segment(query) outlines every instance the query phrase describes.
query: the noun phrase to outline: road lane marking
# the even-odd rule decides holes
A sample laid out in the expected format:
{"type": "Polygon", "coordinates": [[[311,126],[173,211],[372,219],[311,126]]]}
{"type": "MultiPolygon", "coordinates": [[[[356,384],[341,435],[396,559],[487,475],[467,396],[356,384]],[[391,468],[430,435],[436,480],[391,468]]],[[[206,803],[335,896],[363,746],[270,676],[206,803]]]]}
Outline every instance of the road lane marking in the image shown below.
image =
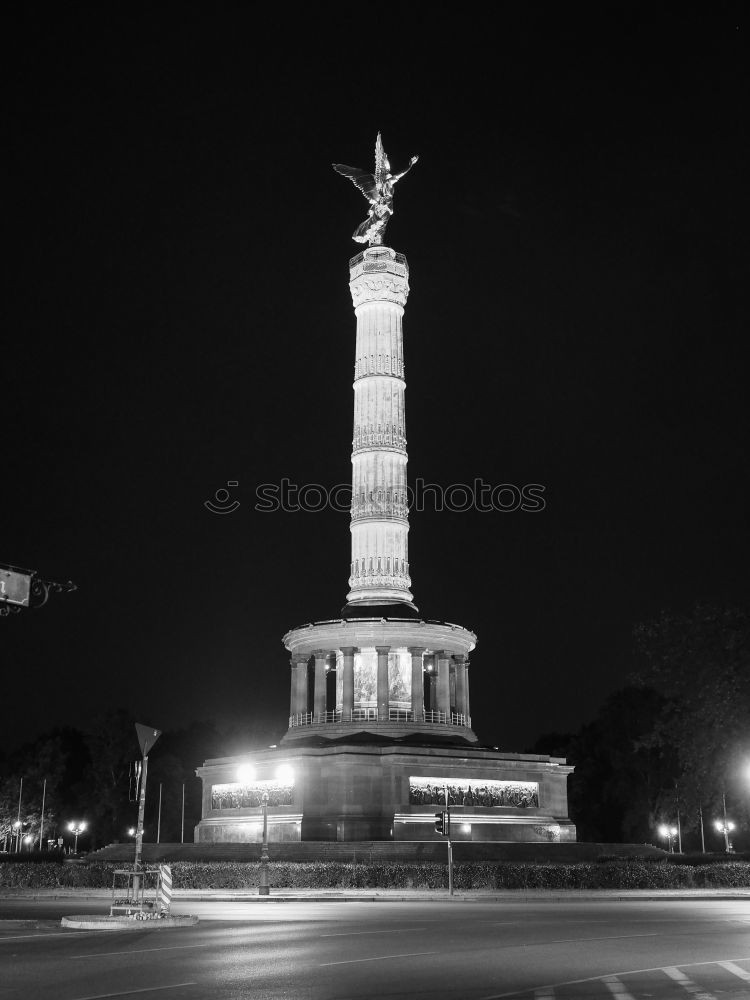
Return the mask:
{"type": "Polygon", "coordinates": [[[355,932],[342,932],[323,934],[319,936],[322,938],[327,938],[345,936],[360,936],[364,935],[368,936],[376,934],[414,932],[427,930],[427,927],[417,927],[415,928],[396,928],[384,930],[355,932]]]}
{"type": "MultiPolygon", "coordinates": [[[[560,982],[537,987],[537,989],[553,989],[570,986],[576,986],[588,983],[601,981],[608,976],[600,975],[560,982]]],[[[506,998],[518,997],[532,993],[535,987],[529,987],[525,989],[517,989],[498,994],[488,995],[478,999],[480,1000],[506,1000],[506,998]]],[[[609,978],[644,974],[663,971],[665,967],[649,967],[651,968],[631,969],[609,974],[609,978]]],[[[716,960],[691,963],[682,963],[682,968],[695,968],[721,964],[716,960]]],[[[750,961],[750,955],[737,958],[725,960],[731,964],[750,961]]]]}
{"type": "MultiPolygon", "coordinates": [[[[406,953],[393,955],[377,956],[376,957],[321,963],[319,967],[337,966],[347,964],[356,964],[368,962],[397,959],[397,958],[414,957],[440,954],[440,952],[432,951],[427,952],[413,953],[406,953]]],[[[89,998],[80,998],[80,1000],[89,1000],[89,998]]]]}
{"type": "Polygon", "coordinates": [[[510,945],[507,947],[542,947],[547,945],[563,943],[586,943],[596,941],[617,940],[647,937],[660,936],[658,932],[641,933],[620,935],[612,935],[592,937],[580,937],[537,942],[524,942],[517,945],[510,945]]]}
{"type": "Polygon", "coordinates": [[[36,934],[18,935],[10,937],[0,936],[0,944],[8,941],[12,941],[28,939],[45,939],[60,936],[67,937],[78,936],[96,933],[91,931],[74,931],[69,931],[55,932],[45,933],[43,930],[36,934]]]}
{"type": "Polygon", "coordinates": [[[74,1000],[109,1000],[112,998],[123,997],[138,994],[167,990],[189,986],[198,985],[197,982],[187,982],[168,985],[134,989],[121,992],[93,995],[84,997],[74,998],[74,1000]]]}
{"type": "Polygon", "coordinates": [[[621,1000],[635,1000],[632,994],[628,991],[623,983],[617,977],[609,976],[602,979],[605,985],[611,994],[621,1000]]]}
{"type": "Polygon", "coordinates": [[[687,992],[697,1000],[717,1000],[714,994],[708,992],[703,989],[678,968],[674,967],[663,967],[663,973],[676,982],[687,992]]]}
{"type": "Polygon", "coordinates": [[[142,949],[123,950],[100,953],[83,954],[67,956],[72,960],[92,958],[107,957],[118,955],[125,955],[154,952],[169,950],[194,949],[200,947],[216,947],[215,942],[207,942],[202,944],[195,944],[179,946],[165,946],[156,948],[142,949]]]}
{"type": "Polygon", "coordinates": [[[750,982],[750,973],[730,961],[719,961],[717,964],[744,981],[750,982]]]}

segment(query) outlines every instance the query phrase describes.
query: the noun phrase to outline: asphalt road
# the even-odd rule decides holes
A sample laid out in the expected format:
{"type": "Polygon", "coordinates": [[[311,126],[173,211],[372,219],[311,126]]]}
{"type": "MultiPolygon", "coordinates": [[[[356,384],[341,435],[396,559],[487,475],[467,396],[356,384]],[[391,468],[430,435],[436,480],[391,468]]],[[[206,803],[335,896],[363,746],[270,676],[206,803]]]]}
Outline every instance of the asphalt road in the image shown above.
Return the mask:
{"type": "Polygon", "coordinates": [[[673,1000],[748,1000],[750,996],[750,900],[721,900],[521,902],[508,901],[320,902],[177,902],[173,912],[198,914],[202,922],[191,928],[100,932],[61,930],[58,918],[64,914],[106,912],[106,901],[34,900],[0,900],[0,996],[28,1000],[97,1000],[133,996],[141,1000],[268,1000],[332,1000],[380,998],[444,1000],[524,997],[539,1000],[673,1000]]]}

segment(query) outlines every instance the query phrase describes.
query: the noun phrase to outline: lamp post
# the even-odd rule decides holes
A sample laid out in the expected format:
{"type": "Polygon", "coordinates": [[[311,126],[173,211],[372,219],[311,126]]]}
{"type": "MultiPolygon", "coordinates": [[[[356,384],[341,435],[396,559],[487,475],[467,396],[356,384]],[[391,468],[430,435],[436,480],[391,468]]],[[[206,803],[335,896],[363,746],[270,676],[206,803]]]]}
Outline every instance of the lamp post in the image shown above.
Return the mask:
{"type": "Polygon", "coordinates": [[[715,826],[717,830],[723,834],[725,845],[725,853],[733,853],[733,848],[729,836],[729,832],[734,829],[735,824],[727,818],[726,808],[725,793],[722,791],[722,804],[723,820],[715,820],[715,826]]]}
{"type": "Polygon", "coordinates": [[[670,853],[674,853],[674,838],[677,834],[678,830],[676,826],[669,826],[663,823],[658,830],[659,834],[668,841],[668,850],[670,853]]]}
{"type": "Polygon", "coordinates": [[[78,851],[77,847],[79,835],[85,831],[86,827],[86,823],[83,821],[72,821],[68,827],[69,831],[74,834],[75,839],[74,844],[74,854],[77,855],[78,851]]]}
{"type": "Polygon", "coordinates": [[[17,853],[20,849],[20,840],[22,824],[20,820],[18,820],[13,823],[13,832],[11,847],[17,853]],[[15,846],[13,845],[13,841],[15,841],[15,846]]]}
{"type": "Polygon", "coordinates": [[[260,863],[260,872],[259,895],[265,896],[269,896],[269,885],[268,864],[269,860],[268,851],[268,794],[265,790],[262,795],[263,824],[262,845],[260,863]]]}

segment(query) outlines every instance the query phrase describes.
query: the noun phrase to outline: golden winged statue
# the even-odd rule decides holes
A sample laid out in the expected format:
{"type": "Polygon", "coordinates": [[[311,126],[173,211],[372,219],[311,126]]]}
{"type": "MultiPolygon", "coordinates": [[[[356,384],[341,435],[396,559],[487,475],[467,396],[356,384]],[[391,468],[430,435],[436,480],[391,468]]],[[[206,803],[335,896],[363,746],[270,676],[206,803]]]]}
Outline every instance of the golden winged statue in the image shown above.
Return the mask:
{"type": "Polygon", "coordinates": [[[418,160],[417,155],[410,158],[409,165],[402,172],[394,175],[390,170],[390,165],[384,150],[380,133],[378,133],[375,149],[375,170],[374,175],[361,169],[335,163],[333,167],[338,173],[350,179],[364,195],[370,204],[368,218],[357,227],[352,238],[357,242],[371,245],[382,245],[385,228],[393,212],[393,187],[411,168],[418,160]]]}

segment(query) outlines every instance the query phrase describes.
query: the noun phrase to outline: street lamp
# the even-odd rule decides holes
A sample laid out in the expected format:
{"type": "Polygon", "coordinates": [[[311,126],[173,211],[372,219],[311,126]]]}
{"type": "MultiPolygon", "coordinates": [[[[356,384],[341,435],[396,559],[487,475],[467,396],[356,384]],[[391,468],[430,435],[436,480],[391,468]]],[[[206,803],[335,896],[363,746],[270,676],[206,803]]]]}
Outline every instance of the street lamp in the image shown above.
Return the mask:
{"type": "Polygon", "coordinates": [[[74,834],[75,839],[74,848],[74,854],[78,854],[77,848],[78,840],[78,836],[86,830],[86,823],[83,821],[71,821],[68,826],[69,831],[74,834]]]}
{"type": "Polygon", "coordinates": [[[13,825],[15,845],[14,851],[19,852],[20,850],[20,844],[21,830],[22,824],[20,820],[18,820],[13,823],[13,825]]]}
{"type": "Polygon", "coordinates": [[[725,853],[733,853],[733,847],[728,834],[736,827],[733,821],[725,819],[721,820],[717,819],[714,824],[717,831],[723,834],[725,845],[725,853]]]}
{"type": "Polygon", "coordinates": [[[659,834],[668,841],[668,849],[670,853],[674,853],[674,837],[677,835],[678,831],[676,826],[670,826],[663,824],[658,829],[659,834]]]}

